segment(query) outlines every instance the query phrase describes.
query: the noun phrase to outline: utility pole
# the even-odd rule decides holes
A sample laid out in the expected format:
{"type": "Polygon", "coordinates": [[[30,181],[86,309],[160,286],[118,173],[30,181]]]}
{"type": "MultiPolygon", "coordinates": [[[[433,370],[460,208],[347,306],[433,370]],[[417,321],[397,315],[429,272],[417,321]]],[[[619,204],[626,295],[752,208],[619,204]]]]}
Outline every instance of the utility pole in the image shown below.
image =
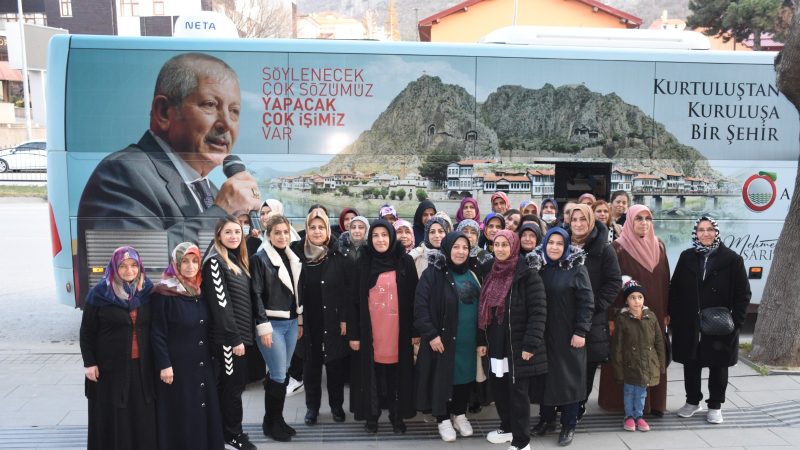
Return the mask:
{"type": "Polygon", "coordinates": [[[18,23],[20,31],[21,51],[22,55],[23,73],[23,96],[26,121],[26,128],[27,140],[32,140],[32,129],[30,103],[27,59],[24,26],[24,15],[22,5],[22,0],[17,0],[18,12],[18,23]]]}

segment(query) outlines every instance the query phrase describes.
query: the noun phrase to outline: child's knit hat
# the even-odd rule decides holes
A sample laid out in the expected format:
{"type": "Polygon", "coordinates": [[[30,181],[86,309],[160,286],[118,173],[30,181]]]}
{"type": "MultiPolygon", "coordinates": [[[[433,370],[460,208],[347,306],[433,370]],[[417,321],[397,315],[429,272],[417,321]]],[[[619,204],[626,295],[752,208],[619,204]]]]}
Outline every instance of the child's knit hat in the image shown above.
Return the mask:
{"type": "Polygon", "coordinates": [[[625,300],[630,295],[635,292],[639,292],[646,297],[646,291],[644,287],[635,280],[630,277],[626,275],[622,275],[623,285],[623,293],[625,300]]]}

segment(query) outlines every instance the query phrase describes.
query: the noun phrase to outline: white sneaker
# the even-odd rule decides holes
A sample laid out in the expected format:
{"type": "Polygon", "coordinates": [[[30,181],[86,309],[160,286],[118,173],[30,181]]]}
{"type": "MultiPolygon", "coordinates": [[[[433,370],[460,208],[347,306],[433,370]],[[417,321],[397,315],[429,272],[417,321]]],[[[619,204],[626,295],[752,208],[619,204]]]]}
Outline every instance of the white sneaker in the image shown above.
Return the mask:
{"type": "Polygon", "coordinates": [[[703,410],[702,406],[698,405],[694,405],[686,403],[678,410],[676,414],[680,417],[687,418],[692,417],[696,413],[703,410]]]}
{"type": "Polygon", "coordinates": [[[719,424],[723,422],[723,418],[722,414],[721,409],[709,409],[706,418],[707,422],[714,424],[719,424]]]}
{"type": "Polygon", "coordinates": [[[530,450],[530,443],[525,446],[526,447],[521,448],[514,446],[509,446],[507,450],[530,450]]]}
{"type": "Polygon", "coordinates": [[[286,396],[289,397],[296,394],[304,391],[304,386],[303,382],[290,377],[289,382],[286,388],[287,390],[286,396]]]}
{"type": "Polygon", "coordinates": [[[448,442],[452,442],[456,440],[456,432],[450,419],[448,419],[438,424],[438,430],[441,437],[443,441],[448,442]]]}
{"type": "Polygon", "coordinates": [[[503,443],[512,441],[513,437],[511,432],[507,432],[504,430],[499,429],[488,433],[486,437],[489,442],[495,444],[503,443]]]}
{"type": "Polygon", "coordinates": [[[468,437],[473,435],[473,429],[465,414],[455,416],[452,422],[453,426],[459,433],[463,437],[468,437]]]}

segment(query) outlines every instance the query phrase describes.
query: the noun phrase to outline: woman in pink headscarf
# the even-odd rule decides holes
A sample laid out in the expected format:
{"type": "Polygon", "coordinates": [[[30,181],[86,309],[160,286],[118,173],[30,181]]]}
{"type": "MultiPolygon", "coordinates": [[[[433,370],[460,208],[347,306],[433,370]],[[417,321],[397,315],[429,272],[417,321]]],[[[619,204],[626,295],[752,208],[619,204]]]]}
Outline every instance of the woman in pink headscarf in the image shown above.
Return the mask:
{"type": "MultiPolygon", "coordinates": [[[[621,235],[612,245],[616,252],[622,274],[633,278],[648,288],[647,305],[656,315],[663,331],[669,323],[667,306],[670,277],[670,269],[664,244],[655,236],[652,212],[644,205],[632,205],[629,210],[621,235]]],[[[614,383],[612,371],[604,366],[601,375],[599,394],[599,405],[608,411],[624,411],[622,385],[614,383]]],[[[644,412],[659,417],[666,413],[667,377],[662,375],[660,384],[649,388],[644,412]]],[[[625,300],[620,293],[609,311],[609,318],[613,318],[624,305],[625,300]]],[[[609,330],[613,336],[613,325],[609,322],[609,330]]]]}

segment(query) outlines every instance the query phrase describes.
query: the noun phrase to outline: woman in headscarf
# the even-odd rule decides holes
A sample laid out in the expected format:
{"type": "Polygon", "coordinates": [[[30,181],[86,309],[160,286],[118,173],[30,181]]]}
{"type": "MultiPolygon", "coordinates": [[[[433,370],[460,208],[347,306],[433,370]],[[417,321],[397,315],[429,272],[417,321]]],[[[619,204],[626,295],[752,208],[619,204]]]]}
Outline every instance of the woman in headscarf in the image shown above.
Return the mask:
{"type": "Polygon", "coordinates": [[[591,193],[586,192],[580,195],[578,199],[578,203],[587,205],[591,206],[596,200],[595,196],[591,193]]]}
{"type": "Polygon", "coordinates": [[[322,366],[326,369],[328,400],[334,422],[344,422],[346,417],[343,409],[344,395],[344,381],[346,370],[346,357],[350,353],[344,337],[346,333],[346,303],[350,298],[349,271],[352,267],[341,253],[337,252],[330,230],[329,219],[321,209],[314,209],[306,218],[306,235],[303,254],[300,258],[303,264],[298,286],[303,309],[303,331],[305,347],[303,376],[305,388],[307,410],[304,421],[306,425],[316,425],[323,392],[321,388],[322,366]]]}
{"type": "Polygon", "coordinates": [[[481,232],[479,224],[475,220],[469,219],[465,219],[459,222],[456,231],[462,232],[466,236],[470,243],[469,267],[478,277],[480,281],[486,276],[491,268],[492,263],[494,259],[493,255],[489,252],[479,247],[478,243],[481,232]]]}
{"type": "Polygon", "coordinates": [[[493,193],[490,199],[491,207],[492,211],[496,213],[501,215],[511,208],[510,202],[506,193],[501,191],[496,191],[498,192],[493,193]]]}
{"type": "Polygon", "coordinates": [[[226,444],[240,448],[254,448],[242,428],[243,413],[241,396],[248,381],[245,346],[251,346],[258,342],[265,345],[272,337],[263,306],[250,294],[250,267],[242,227],[234,216],[225,216],[218,221],[215,227],[213,243],[205,255],[202,276],[202,296],[210,310],[212,350],[217,373],[223,424],[223,434],[226,444]],[[255,340],[254,329],[259,338],[255,340]]]}
{"type": "Polygon", "coordinates": [[[202,279],[200,269],[201,253],[197,246],[189,242],[184,242],[175,247],[172,253],[170,264],[163,274],[160,282],[155,285],[153,297],[153,318],[151,340],[155,365],[160,380],[157,384],[158,447],[176,449],[222,449],[224,445],[222,433],[222,421],[209,342],[209,309],[200,291],[202,279]]]}
{"type": "Polygon", "coordinates": [[[487,214],[484,220],[483,232],[479,242],[479,246],[491,253],[493,253],[493,241],[495,236],[498,231],[505,229],[505,218],[500,214],[492,212],[487,214]]]}
{"type": "Polygon", "coordinates": [[[441,210],[434,215],[434,217],[438,217],[442,219],[446,222],[447,226],[446,231],[447,233],[452,232],[454,228],[452,220],[448,214],[445,211],[441,210]]]}
{"type": "Polygon", "coordinates": [[[102,278],[87,295],[80,330],[80,345],[85,373],[85,391],[88,402],[88,449],[152,449],[157,447],[156,414],[154,401],[153,366],[150,341],[151,313],[150,292],[153,284],[145,275],[142,260],[135,248],[126,246],[115,250],[102,278]]]}
{"type": "Polygon", "coordinates": [[[520,225],[522,216],[520,211],[516,209],[509,209],[502,215],[505,219],[505,228],[513,232],[516,232],[520,225]]]}
{"type": "Polygon", "coordinates": [[[520,209],[522,216],[530,215],[534,215],[538,216],[538,205],[532,200],[525,200],[520,203],[519,211],[520,209]]]}
{"type": "Polygon", "coordinates": [[[696,222],[692,235],[692,247],[682,252],[673,274],[669,294],[670,327],[672,331],[672,356],[675,361],[683,364],[686,404],[676,412],[681,417],[690,417],[701,410],[700,401],[703,397],[701,386],[701,372],[703,367],[709,367],[708,387],[709,391],[707,421],[714,424],[723,423],[721,407],[725,400],[725,393],[728,382],[728,368],[738,363],[739,331],[744,321],[751,296],[750,286],[742,257],[721,242],[717,223],[712,217],[702,216],[696,222]],[[703,333],[698,322],[697,312],[710,307],[723,307],[730,311],[734,326],[730,334],[714,336],[703,333]]]}
{"type": "Polygon", "coordinates": [[[470,219],[476,222],[480,223],[480,211],[478,203],[476,199],[471,197],[466,197],[462,199],[458,209],[455,216],[457,224],[466,219],[470,219]]]}
{"type": "Polygon", "coordinates": [[[347,334],[351,349],[357,352],[358,370],[351,387],[351,407],[356,418],[362,417],[366,419],[366,431],[371,434],[377,433],[382,399],[386,399],[393,431],[400,434],[406,431],[404,420],[416,415],[413,400],[413,344],[420,342],[413,327],[413,303],[418,277],[412,259],[397,242],[394,227],[385,221],[378,220],[372,224],[369,235],[368,250],[359,262],[359,283],[356,295],[357,303],[352,305],[347,326],[347,334]]]}
{"type": "Polygon", "coordinates": [[[354,265],[357,261],[365,248],[367,244],[367,238],[369,227],[369,220],[362,216],[355,216],[349,222],[349,228],[345,232],[341,234],[338,240],[338,246],[337,250],[354,265]]]}
{"type": "Polygon", "coordinates": [[[586,358],[585,339],[590,330],[594,303],[589,276],[584,264],[585,253],[580,249],[570,245],[570,236],[563,228],[555,227],[547,232],[537,252],[544,264],[540,271],[547,295],[547,319],[545,336],[548,368],[544,383],[537,383],[538,391],[533,396],[535,400],[541,400],[539,421],[532,431],[534,435],[540,436],[555,429],[556,409],[561,411],[561,429],[558,442],[560,446],[569,445],[573,441],[580,401],[585,399],[586,358]]]}
{"type": "Polygon", "coordinates": [[[414,311],[415,319],[414,326],[421,334],[421,342],[416,367],[416,404],[419,411],[431,411],[437,421],[439,434],[444,441],[449,442],[456,440],[456,430],[464,437],[469,437],[474,433],[466,414],[477,371],[477,354],[482,356],[486,354],[485,337],[477,332],[478,305],[480,293],[480,285],[477,276],[469,270],[470,242],[462,232],[451,232],[443,240],[440,253],[435,254],[431,265],[423,274],[417,287],[414,311]]]}
{"type": "Polygon", "coordinates": [[[262,432],[277,441],[289,441],[296,431],[285,422],[283,415],[288,382],[287,368],[292,358],[298,338],[302,333],[302,304],[298,294],[298,285],[302,270],[302,264],[297,255],[289,248],[291,227],[288,220],[284,216],[275,214],[270,216],[265,229],[265,241],[258,253],[252,256],[250,262],[252,277],[250,285],[250,294],[257,303],[258,308],[266,311],[268,332],[266,342],[259,341],[258,346],[268,369],[267,378],[264,383],[265,395],[265,414],[262,423],[262,432]]]}
{"type": "Polygon", "coordinates": [[[425,226],[430,219],[436,214],[437,210],[433,202],[426,199],[419,203],[414,216],[413,223],[414,240],[419,243],[423,241],[425,236],[425,226]]]}
{"type": "Polygon", "coordinates": [[[608,309],[615,300],[622,286],[622,279],[616,253],[608,242],[608,231],[604,224],[596,220],[590,206],[579,203],[572,211],[569,231],[572,245],[582,249],[585,254],[585,266],[588,272],[594,299],[594,309],[590,331],[586,336],[587,361],[586,372],[586,396],[581,402],[578,414],[579,421],[585,413],[585,405],[592,390],[596,370],[600,364],[608,361],[610,357],[610,337],[608,329],[608,309]]]}
{"type": "Polygon", "coordinates": [[[425,229],[425,236],[424,241],[410,252],[408,254],[414,262],[418,277],[421,276],[422,272],[428,267],[428,258],[432,251],[437,251],[440,247],[441,243],[448,231],[450,231],[448,223],[441,217],[434,216],[427,223],[425,229]]]}
{"type": "Polygon", "coordinates": [[[486,333],[491,371],[489,377],[500,421],[500,428],[487,434],[487,441],[494,443],[511,442],[510,450],[530,450],[530,406],[528,394],[532,378],[547,371],[547,358],[544,347],[545,320],[547,316],[545,292],[541,277],[519,257],[519,237],[509,230],[500,230],[494,238],[495,261],[481,288],[478,327],[486,333]]]}
{"type": "MultiPolygon", "coordinates": [[[[630,207],[621,236],[612,245],[616,253],[621,272],[647,287],[647,297],[648,307],[656,315],[661,329],[665,330],[669,323],[668,310],[668,303],[670,272],[665,246],[655,234],[652,214],[646,206],[636,205],[630,207]]],[[[622,386],[615,382],[609,365],[609,370],[601,370],[598,403],[604,409],[617,412],[624,412],[622,386]]],[[[657,386],[649,387],[644,412],[659,417],[667,411],[667,375],[661,377],[660,382],[657,386]]],[[[625,300],[620,292],[609,312],[609,319],[614,318],[625,304],[625,300]]],[[[613,337],[613,322],[609,320],[609,330],[613,337]]]]}
{"type": "Polygon", "coordinates": [[[407,221],[403,219],[398,219],[393,225],[396,231],[398,241],[404,248],[407,253],[415,248],[415,239],[412,224],[407,221]]]}
{"type": "Polygon", "coordinates": [[[604,224],[609,231],[608,236],[609,242],[615,241],[621,234],[622,230],[622,226],[614,222],[611,217],[610,206],[605,200],[598,200],[592,204],[591,207],[595,215],[596,220],[604,224]]]}
{"type": "Polygon", "coordinates": [[[556,201],[552,198],[547,198],[542,201],[540,212],[540,216],[547,226],[549,228],[553,227],[558,226],[558,205],[556,201]]]}
{"type": "MultiPolygon", "coordinates": [[[[260,212],[260,219],[262,230],[265,230],[267,221],[271,214],[285,216],[284,211],[284,206],[278,199],[267,199],[262,205],[260,212]]],[[[300,234],[290,225],[290,238],[292,242],[300,240],[300,234]]],[[[262,240],[266,240],[266,237],[262,236],[262,240]]]]}
{"type": "Polygon", "coordinates": [[[394,206],[389,204],[385,204],[379,209],[378,218],[383,219],[392,224],[399,219],[397,212],[394,206]]]}
{"type": "Polygon", "coordinates": [[[531,252],[542,242],[543,234],[537,223],[529,222],[521,225],[517,232],[520,238],[520,255],[526,255],[531,252]]]}
{"type": "Polygon", "coordinates": [[[350,228],[349,226],[352,219],[359,215],[358,211],[354,208],[344,207],[339,216],[338,223],[336,227],[332,226],[332,232],[339,234],[347,232],[350,228]]]}

